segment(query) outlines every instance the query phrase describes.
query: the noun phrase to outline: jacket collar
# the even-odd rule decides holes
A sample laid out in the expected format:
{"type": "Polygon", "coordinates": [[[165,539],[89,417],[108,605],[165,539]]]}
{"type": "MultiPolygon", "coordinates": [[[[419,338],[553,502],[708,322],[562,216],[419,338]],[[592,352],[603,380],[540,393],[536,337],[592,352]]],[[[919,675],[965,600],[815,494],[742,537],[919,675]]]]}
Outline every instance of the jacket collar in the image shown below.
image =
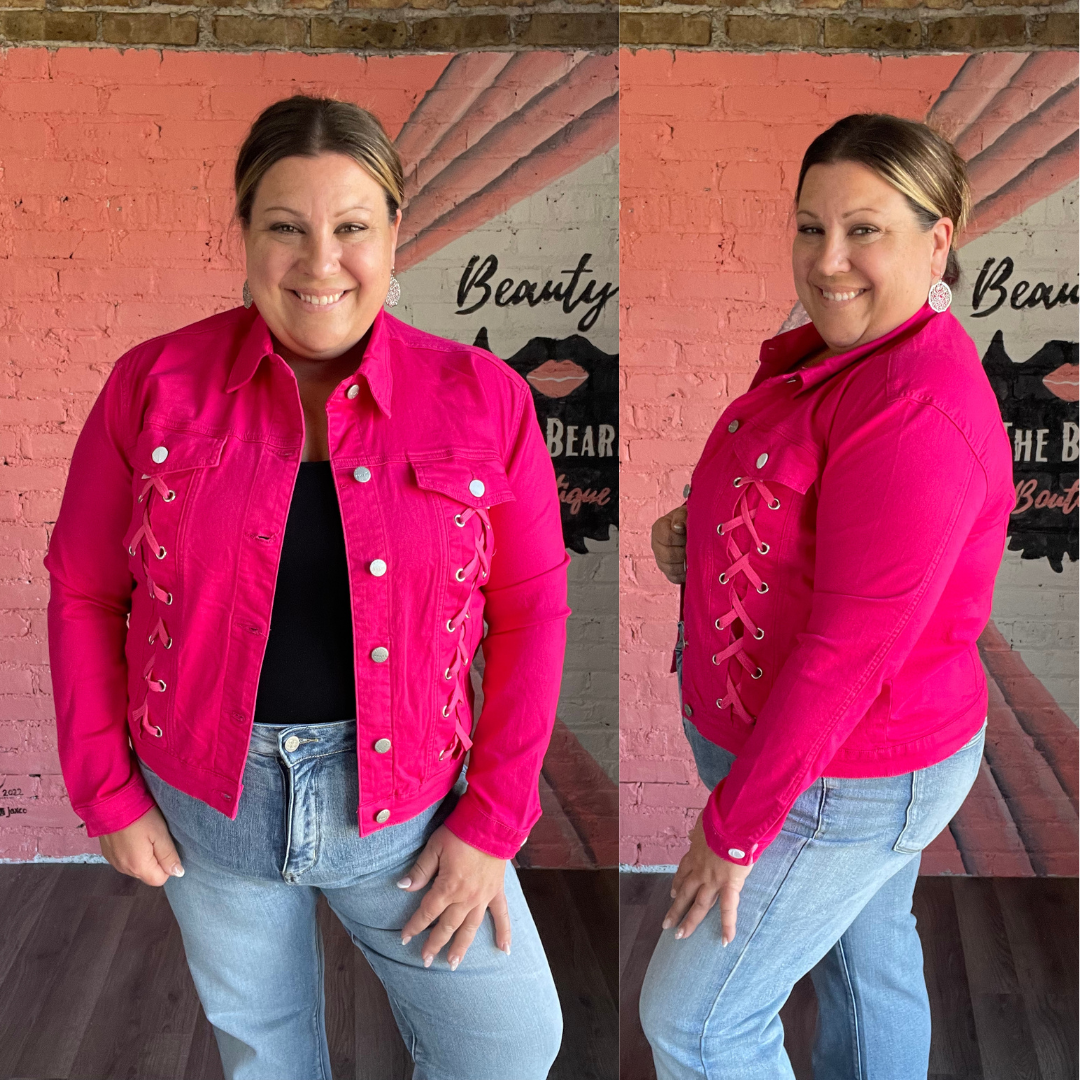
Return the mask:
{"type": "MultiPolygon", "coordinates": [[[[389,417],[393,386],[393,377],[390,361],[391,318],[381,307],[374,320],[362,361],[356,373],[365,379],[376,405],[385,416],[389,417]]],[[[250,320],[243,335],[225,386],[226,392],[233,392],[249,382],[264,359],[274,355],[273,342],[269,328],[256,308],[252,308],[252,313],[244,312],[242,317],[250,320]]]]}
{"type": "MultiPolygon", "coordinates": [[[[951,319],[951,312],[941,317],[926,303],[905,322],[880,337],[806,368],[793,372],[791,378],[799,382],[797,393],[807,391],[819,385],[840,371],[885,347],[896,344],[915,335],[932,319],[943,317],[951,319]]],[[[811,322],[763,342],[760,353],[760,366],[751,384],[752,390],[767,379],[787,372],[804,357],[823,346],[825,342],[811,322]]]]}

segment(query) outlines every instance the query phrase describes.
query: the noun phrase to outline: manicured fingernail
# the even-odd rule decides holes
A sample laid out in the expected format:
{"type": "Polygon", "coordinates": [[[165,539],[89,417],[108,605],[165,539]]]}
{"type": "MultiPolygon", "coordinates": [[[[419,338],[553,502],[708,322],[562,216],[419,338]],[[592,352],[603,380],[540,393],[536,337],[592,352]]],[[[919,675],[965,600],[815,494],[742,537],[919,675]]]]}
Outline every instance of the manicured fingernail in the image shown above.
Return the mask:
{"type": "Polygon", "coordinates": [[[502,945],[501,949],[508,957],[511,953],[511,947],[509,943],[502,945]]]}
{"type": "Polygon", "coordinates": [[[670,898],[675,899],[676,897],[676,890],[673,888],[670,892],[670,898]]]}
{"type": "Polygon", "coordinates": [[[396,882],[397,887],[401,889],[408,889],[411,885],[411,877],[406,876],[396,882]]]}
{"type": "Polygon", "coordinates": [[[185,872],[183,867],[179,864],[175,865],[170,872],[172,876],[178,877],[183,877],[185,872]]]}
{"type": "Polygon", "coordinates": [[[412,939],[412,935],[406,935],[402,937],[402,946],[407,945],[412,939]]]}
{"type": "Polygon", "coordinates": [[[677,939],[682,939],[684,936],[684,932],[682,928],[678,928],[680,929],[676,930],[675,937],[677,939]]]}
{"type": "Polygon", "coordinates": [[[672,925],[672,921],[665,918],[662,923],[662,929],[665,930],[669,929],[672,925]]]}
{"type": "Polygon", "coordinates": [[[456,970],[460,963],[460,958],[454,957],[449,959],[449,966],[452,972],[456,970]]]}
{"type": "Polygon", "coordinates": [[[430,968],[434,957],[428,956],[423,958],[423,966],[426,968],[430,968]]]}
{"type": "Polygon", "coordinates": [[[729,943],[729,939],[725,938],[727,937],[722,937],[722,947],[726,948],[727,947],[729,943]]]}

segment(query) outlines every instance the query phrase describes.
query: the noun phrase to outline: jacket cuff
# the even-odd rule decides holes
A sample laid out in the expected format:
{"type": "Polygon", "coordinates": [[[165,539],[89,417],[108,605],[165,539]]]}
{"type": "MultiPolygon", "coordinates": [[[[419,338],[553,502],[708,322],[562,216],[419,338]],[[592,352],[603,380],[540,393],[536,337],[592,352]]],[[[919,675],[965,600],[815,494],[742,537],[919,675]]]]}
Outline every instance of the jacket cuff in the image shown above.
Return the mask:
{"type": "Polygon", "coordinates": [[[752,866],[759,854],[760,844],[728,836],[723,829],[719,809],[719,797],[724,783],[722,779],[711,794],[702,814],[702,825],[706,842],[712,852],[725,860],[743,866],[752,866]]]}
{"type": "Polygon", "coordinates": [[[120,791],[106,799],[87,806],[73,806],[75,813],[86,823],[87,837],[95,837],[120,830],[131,824],[156,805],[141,776],[137,773],[120,791]]]}
{"type": "Polygon", "coordinates": [[[528,837],[528,832],[512,828],[490,817],[478,806],[475,798],[467,789],[446,819],[445,825],[452,833],[467,844],[496,858],[509,859],[514,858],[528,837]]]}

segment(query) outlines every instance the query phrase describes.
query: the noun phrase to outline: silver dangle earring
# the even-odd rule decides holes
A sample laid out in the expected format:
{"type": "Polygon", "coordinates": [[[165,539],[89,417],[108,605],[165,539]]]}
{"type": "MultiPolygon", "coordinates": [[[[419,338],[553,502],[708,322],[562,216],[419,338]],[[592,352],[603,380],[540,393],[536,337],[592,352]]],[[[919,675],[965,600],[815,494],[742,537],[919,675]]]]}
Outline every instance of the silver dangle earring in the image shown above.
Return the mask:
{"type": "Polygon", "coordinates": [[[247,280],[245,280],[243,285],[242,296],[243,304],[245,308],[251,308],[253,301],[253,299],[247,280]]]}
{"type": "Polygon", "coordinates": [[[387,307],[394,307],[399,303],[401,296],[401,290],[400,285],[392,270],[387,294],[384,302],[387,307]]]}
{"type": "Polygon", "coordinates": [[[931,285],[928,297],[929,306],[937,313],[943,313],[950,307],[953,298],[950,287],[942,279],[931,285]]]}

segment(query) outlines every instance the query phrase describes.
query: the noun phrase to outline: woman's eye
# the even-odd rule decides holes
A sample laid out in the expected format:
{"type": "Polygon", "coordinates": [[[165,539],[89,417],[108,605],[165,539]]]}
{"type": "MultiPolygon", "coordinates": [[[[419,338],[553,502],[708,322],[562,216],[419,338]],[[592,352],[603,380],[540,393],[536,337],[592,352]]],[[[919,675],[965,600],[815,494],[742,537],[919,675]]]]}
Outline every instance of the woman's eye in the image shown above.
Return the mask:
{"type": "Polygon", "coordinates": [[[857,226],[852,229],[852,235],[859,236],[868,236],[879,232],[874,226],[863,225],[865,226],[857,226]]]}
{"type": "Polygon", "coordinates": [[[271,226],[269,230],[276,232],[288,234],[293,233],[299,233],[299,229],[290,223],[278,223],[271,226]]]}
{"type": "Polygon", "coordinates": [[[819,226],[804,225],[798,227],[798,232],[805,235],[819,235],[822,231],[819,226]]]}

